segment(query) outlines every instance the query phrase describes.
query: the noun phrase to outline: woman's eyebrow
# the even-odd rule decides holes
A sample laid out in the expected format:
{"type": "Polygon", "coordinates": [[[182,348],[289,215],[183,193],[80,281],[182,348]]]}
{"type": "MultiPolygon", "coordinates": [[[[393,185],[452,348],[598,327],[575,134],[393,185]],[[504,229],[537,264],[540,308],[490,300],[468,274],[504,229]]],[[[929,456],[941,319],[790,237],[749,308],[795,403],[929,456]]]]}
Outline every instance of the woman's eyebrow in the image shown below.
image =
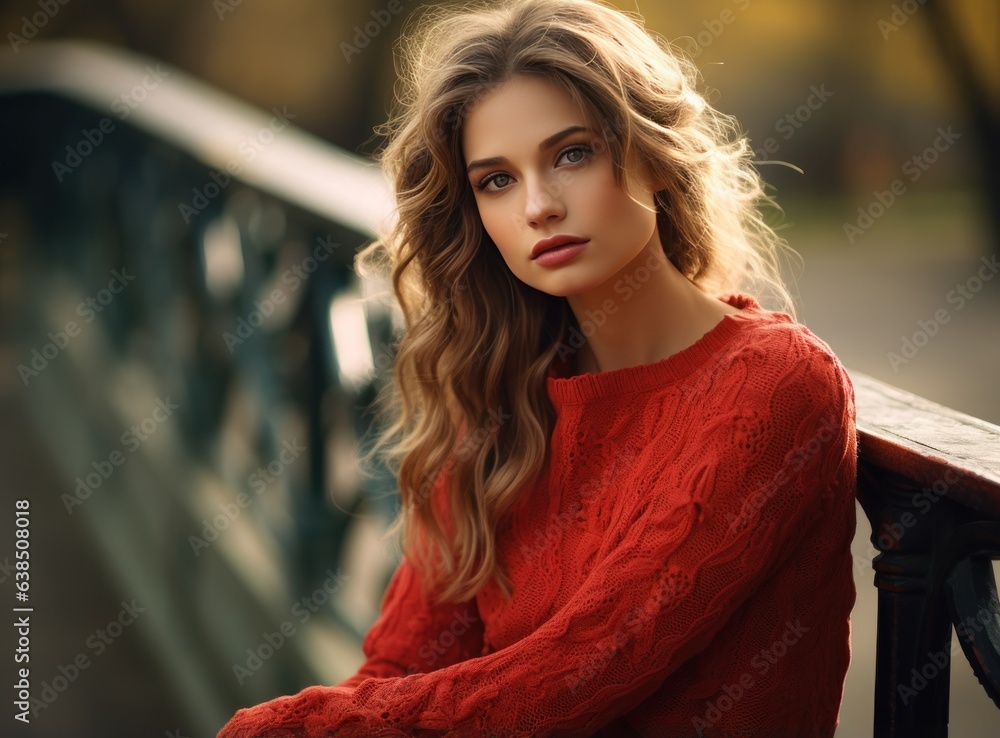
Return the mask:
{"type": "MultiPolygon", "coordinates": [[[[544,151],[552,147],[564,138],[574,133],[582,131],[587,131],[594,132],[591,128],[579,125],[573,125],[543,140],[539,146],[539,151],[544,151]]],[[[476,160],[470,163],[467,168],[467,173],[471,173],[475,169],[504,163],[507,161],[505,157],[493,157],[476,160]]]]}

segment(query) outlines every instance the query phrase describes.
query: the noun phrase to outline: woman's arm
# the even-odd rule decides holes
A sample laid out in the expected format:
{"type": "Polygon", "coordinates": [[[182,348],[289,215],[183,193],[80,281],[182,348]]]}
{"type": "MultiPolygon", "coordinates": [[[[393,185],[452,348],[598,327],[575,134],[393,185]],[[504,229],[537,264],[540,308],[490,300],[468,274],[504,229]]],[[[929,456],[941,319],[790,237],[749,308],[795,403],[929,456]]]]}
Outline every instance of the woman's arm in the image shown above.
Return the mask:
{"type": "Polygon", "coordinates": [[[364,637],[362,648],[366,660],[354,675],[341,682],[338,686],[354,687],[366,678],[389,678],[429,672],[478,656],[481,652],[483,643],[483,626],[475,599],[462,603],[431,605],[422,594],[420,577],[414,566],[404,557],[390,581],[382,600],[380,615],[364,637]]]}
{"type": "Polygon", "coordinates": [[[352,691],[315,687],[238,713],[219,738],[257,738],[377,735],[381,729],[416,735],[587,735],[640,704],[680,665],[706,648],[727,621],[825,518],[853,513],[856,464],[853,388],[841,364],[829,353],[817,352],[786,362],[765,361],[752,364],[756,375],[739,395],[740,406],[768,420],[768,431],[749,444],[739,430],[719,424],[713,432],[727,437],[718,456],[706,451],[686,476],[683,491],[661,489],[651,480],[648,494],[633,495],[629,510],[609,534],[621,539],[617,547],[594,567],[581,587],[561,609],[530,635],[505,649],[430,672],[398,677],[364,679],[352,691]]]}
{"type": "MultiPolygon", "coordinates": [[[[363,639],[362,648],[366,660],[356,673],[337,686],[354,687],[366,678],[388,678],[433,671],[479,655],[482,649],[484,629],[475,599],[462,603],[433,605],[422,595],[420,574],[405,555],[388,585],[381,604],[380,615],[363,639]]],[[[440,515],[447,515],[449,509],[447,498],[450,464],[446,464],[431,490],[432,503],[440,515]]],[[[444,405],[461,437],[466,429],[458,401],[447,387],[444,396],[444,405]]]]}

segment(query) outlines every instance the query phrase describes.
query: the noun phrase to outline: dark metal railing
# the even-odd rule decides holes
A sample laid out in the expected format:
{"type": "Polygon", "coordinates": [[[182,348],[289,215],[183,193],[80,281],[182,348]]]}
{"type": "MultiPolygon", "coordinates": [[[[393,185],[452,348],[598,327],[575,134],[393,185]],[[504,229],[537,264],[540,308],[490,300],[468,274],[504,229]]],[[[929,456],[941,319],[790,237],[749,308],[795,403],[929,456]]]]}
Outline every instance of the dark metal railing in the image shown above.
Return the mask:
{"type": "Polygon", "coordinates": [[[370,579],[384,585],[381,562],[358,568],[352,527],[382,531],[392,517],[389,478],[359,479],[347,460],[371,422],[361,415],[379,385],[374,365],[384,366],[392,316],[378,301],[358,302],[365,290],[382,290],[352,272],[353,257],[389,210],[388,187],[377,165],[294,127],[295,109],[258,110],[155,60],[91,43],[36,41],[16,55],[0,55],[0,200],[4,201],[5,268],[18,270],[20,297],[6,307],[17,323],[10,353],[33,372],[10,393],[26,411],[64,478],[60,489],[38,490],[49,499],[74,493],[75,479],[120,446],[119,436],[163,397],[176,405],[154,439],[125,451],[129,463],[67,514],[68,528],[85,529],[123,596],[160,603],[142,617],[153,659],[180,689],[188,727],[206,736],[238,707],[294,690],[298,684],[346,679],[358,658],[368,610],[356,606],[370,579]],[[298,634],[247,677],[248,649],[285,619],[298,634]],[[90,315],[73,309],[121,272],[128,285],[90,315]],[[290,613],[291,604],[318,592],[307,623],[290,613]],[[125,109],[115,102],[135,90],[142,91],[142,101],[125,109]]]}
{"type": "Polygon", "coordinates": [[[940,738],[948,735],[950,675],[953,654],[952,626],[962,651],[989,697],[1000,707],[1000,606],[991,561],[1000,558],[1000,427],[971,417],[855,372],[849,372],[855,385],[859,436],[858,497],[872,527],[871,542],[880,553],[873,560],[878,598],[874,738],[940,738]]]}

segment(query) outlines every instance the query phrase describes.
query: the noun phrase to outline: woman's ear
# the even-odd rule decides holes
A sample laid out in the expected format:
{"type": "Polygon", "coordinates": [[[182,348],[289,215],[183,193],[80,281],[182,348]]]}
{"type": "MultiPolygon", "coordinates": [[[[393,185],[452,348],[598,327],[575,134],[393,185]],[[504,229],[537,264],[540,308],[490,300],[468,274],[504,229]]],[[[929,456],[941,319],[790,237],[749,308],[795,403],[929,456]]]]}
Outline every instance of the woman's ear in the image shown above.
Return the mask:
{"type": "Polygon", "coordinates": [[[658,192],[667,188],[667,180],[666,175],[659,175],[647,164],[645,168],[645,172],[648,183],[653,192],[658,192]]]}
{"type": "Polygon", "coordinates": [[[649,187],[653,193],[666,189],[666,179],[665,175],[658,175],[649,160],[641,161],[641,166],[638,167],[638,172],[642,179],[643,184],[649,187]]]}

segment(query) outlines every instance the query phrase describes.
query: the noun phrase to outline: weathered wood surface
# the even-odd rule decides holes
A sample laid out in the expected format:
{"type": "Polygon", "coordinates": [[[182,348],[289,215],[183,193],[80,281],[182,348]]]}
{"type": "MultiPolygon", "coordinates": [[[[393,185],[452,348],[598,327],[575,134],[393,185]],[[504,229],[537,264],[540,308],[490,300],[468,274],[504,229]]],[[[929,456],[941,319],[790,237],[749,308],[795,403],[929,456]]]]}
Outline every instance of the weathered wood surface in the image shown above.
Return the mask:
{"type": "Polygon", "coordinates": [[[930,401],[879,381],[863,373],[848,370],[855,390],[859,439],[859,458],[871,465],[897,473],[931,489],[945,487],[948,498],[1000,520],[1000,427],[930,401]]]}

